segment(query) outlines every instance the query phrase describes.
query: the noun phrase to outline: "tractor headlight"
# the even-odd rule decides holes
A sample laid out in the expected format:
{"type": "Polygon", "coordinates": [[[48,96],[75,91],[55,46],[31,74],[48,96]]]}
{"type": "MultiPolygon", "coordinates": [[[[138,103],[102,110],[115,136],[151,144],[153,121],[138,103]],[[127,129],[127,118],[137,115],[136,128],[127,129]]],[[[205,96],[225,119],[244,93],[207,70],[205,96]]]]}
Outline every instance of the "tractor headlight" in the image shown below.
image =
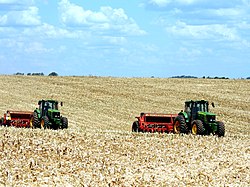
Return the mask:
{"type": "Polygon", "coordinates": [[[207,116],[207,121],[210,122],[215,122],[215,116],[207,116]]]}
{"type": "Polygon", "coordinates": [[[60,112],[54,112],[53,115],[54,118],[60,118],[60,112]]]}

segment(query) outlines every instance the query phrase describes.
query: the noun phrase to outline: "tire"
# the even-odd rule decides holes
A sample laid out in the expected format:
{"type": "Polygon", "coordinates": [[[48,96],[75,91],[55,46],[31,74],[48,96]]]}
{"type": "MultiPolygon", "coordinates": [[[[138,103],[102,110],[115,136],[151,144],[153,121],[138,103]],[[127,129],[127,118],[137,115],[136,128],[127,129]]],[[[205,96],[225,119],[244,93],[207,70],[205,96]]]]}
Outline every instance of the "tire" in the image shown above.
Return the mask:
{"type": "Polygon", "coordinates": [[[4,119],[2,118],[0,118],[0,126],[2,126],[4,122],[4,119]]]}
{"type": "Polygon", "coordinates": [[[40,124],[38,116],[39,115],[35,112],[34,112],[32,117],[30,121],[30,128],[40,128],[40,124]]]}
{"type": "Polygon", "coordinates": [[[185,121],[184,117],[181,115],[179,115],[175,118],[173,128],[173,133],[176,134],[182,134],[180,133],[186,134],[188,133],[188,129],[186,124],[185,121]]]}
{"type": "Polygon", "coordinates": [[[137,121],[135,121],[132,126],[132,132],[140,132],[139,127],[139,122],[137,121]]]}
{"type": "Polygon", "coordinates": [[[61,120],[62,125],[61,126],[62,129],[67,129],[68,127],[68,119],[66,117],[62,117],[61,120]]]}
{"type": "Polygon", "coordinates": [[[218,137],[221,137],[225,135],[225,126],[223,122],[218,122],[217,131],[218,137]]]}
{"type": "Polygon", "coordinates": [[[194,120],[192,123],[191,128],[192,126],[191,131],[193,135],[204,135],[204,133],[205,129],[203,124],[201,120],[194,120]]]}
{"type": "Polygon", "coordinates": [[[41,120],[40,126],[42,129],[46,129],[50,128],[49,121],[49,120],[47,116],[43,116],[41,120]]]}

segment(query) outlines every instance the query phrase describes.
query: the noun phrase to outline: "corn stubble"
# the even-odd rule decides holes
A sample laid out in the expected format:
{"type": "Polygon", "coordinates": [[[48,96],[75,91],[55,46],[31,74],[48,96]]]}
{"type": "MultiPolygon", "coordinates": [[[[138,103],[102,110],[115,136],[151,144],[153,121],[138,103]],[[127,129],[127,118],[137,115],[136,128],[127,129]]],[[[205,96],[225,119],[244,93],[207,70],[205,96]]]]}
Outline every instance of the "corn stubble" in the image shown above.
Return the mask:
{"type": "Polygon", "coordinates": [[[250,128],[250,99],[249,95],[250,81],[244,80],[217,80],[195,79],[122,78],[80,77],[38,77],[16,76],[0,76],[0,80],[2,87],[0,91],[1,97],[0,111],[2,115],[7,109],[18,110],[33,110],[38,100],[44,98],[56,99],[65,103],[61,109],[62,115],[67,116],[69,120],[69,129],[61,130],[24,129],[0,127],[0,186],[110,186],[250,186],[250,181],[250,140],[249,136],[250,128]],[[190,135],[131,133],[131,125],[137,115],[141,112],[153,112],[178,113],[183,107],[183,102],[188,99],[204,99],[215,102],[216,108],[210,109],[217,114],[218,119],[224,121],[226,126],[226,135],[222,139],[215,136],[194,136],[190,135]]]}

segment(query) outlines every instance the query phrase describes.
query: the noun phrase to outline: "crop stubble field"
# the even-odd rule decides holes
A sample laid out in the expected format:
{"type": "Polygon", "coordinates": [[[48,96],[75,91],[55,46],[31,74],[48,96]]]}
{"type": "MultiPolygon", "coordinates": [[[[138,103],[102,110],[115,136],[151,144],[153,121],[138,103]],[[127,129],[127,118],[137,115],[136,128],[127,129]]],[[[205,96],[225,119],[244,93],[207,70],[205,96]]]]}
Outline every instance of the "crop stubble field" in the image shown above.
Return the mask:
{"type": "Polygon", "coordinates": [[[69,128],[65,130],[58,130],[24,129],[0,127],[0,186],[141,186],[250,186],[250,124],[250,81],[246,80],[177,79],[143,78],[80,77],[46,77],[24,76],[0,76],[1,94],[0,111],[2,116],[7,109],[14,110],[34,110],[39,99],[50,98],[65,102],[60,112],[69,119],[69,128]],[[226,128],[225,137],[221,138],[214,136],[194,136],[190,135],[131,133],[131,124],[141,112],[178,113],[183,107],[184,101],[189,99],[204,99],[215,102],[216,107],[210,109],[217,114],[217,119],[224,121],[226,128]]]}

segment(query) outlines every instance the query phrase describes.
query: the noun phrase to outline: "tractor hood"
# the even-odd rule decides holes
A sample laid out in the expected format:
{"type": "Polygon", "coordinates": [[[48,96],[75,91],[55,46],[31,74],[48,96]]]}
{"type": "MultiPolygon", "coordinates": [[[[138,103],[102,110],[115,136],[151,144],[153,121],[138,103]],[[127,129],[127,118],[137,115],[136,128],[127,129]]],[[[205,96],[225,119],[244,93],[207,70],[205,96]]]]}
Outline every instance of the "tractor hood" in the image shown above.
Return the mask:
{"type": "Polygon", "coordinates": [[[197,113],[200,115],[212,116],[216,116],[216,114],[209,112],[201,112],[201,111],[197,113]]]}
{"type": "Polygon", "coordinates": [[[205,121],[203,122],[210,123],[215,123],[216,121],[216,114],[209,112],[198,112],[199,119],[203,119],[205,121]]]}
{"type": "Polygon", "coordinates": [[[48,115],[52,118],[60,118],[60,111],[58,110],[53,109],[49,109],[48,111],[48,115]]]}
{"type": "Polygon", "coordinates": [[[49,112],[61,112],[59,110],[53,109],[48,109],[49,112]]]}

